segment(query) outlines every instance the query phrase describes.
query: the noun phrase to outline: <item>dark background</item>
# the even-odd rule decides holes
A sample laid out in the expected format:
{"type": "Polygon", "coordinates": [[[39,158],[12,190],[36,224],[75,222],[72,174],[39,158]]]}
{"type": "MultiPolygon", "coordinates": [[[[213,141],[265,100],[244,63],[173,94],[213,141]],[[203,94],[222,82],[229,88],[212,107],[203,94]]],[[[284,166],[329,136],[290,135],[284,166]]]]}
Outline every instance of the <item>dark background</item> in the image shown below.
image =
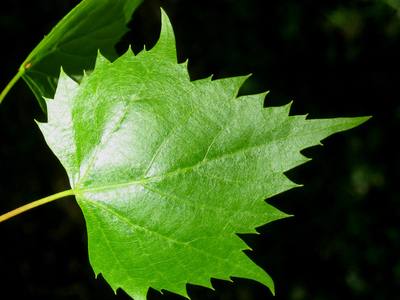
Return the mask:
{"type": "MultiPolygon", "coordinates": [[[[131,42],[135,51],[155,43],[159,30],[159,6],[163,5],[175,27],[180,61],[190,57],[189,67],[193,80],[213,74],[220,77],[254,73],[241,92],[250,93],[270,90],[266,105],[282,105],[294,99],[293,113],[310,113],[310,117],[373,115],[373,119],[356,129],[327,139],[324,146],[305,150],[305,154],[312,157],[313,161],[290,172],[288,177],[306,186],[272,198],[268,201],[296,217],[260,227],[262,235],[244,237],[255,251],[249,255],[275,279],[277,295],[275,299],[261,284],[247,280],[237,280],[233,283],[214,281],[216,291],[189,286],[189,295],[194,299],[270,299],[283,300],[322,299],[400,299],[400,202],[398,188],[400,162],[398,146],[400,117],[399,90],[400,14],[396,9],[395,0],[312,1],[284,0],[277,1],[233,0],[195,1],[173,0],[146,0],[131,24],[133,30],[118,47],[122,51],[131,42]]],[[[116,297],[103,279],[96,280],[88,262],[85,228],[81,212],[71,197],[39,208],[0,225],[0,299],[129,299],[122,291],[116,297]]],[[[12,91],[0,107],[0,213],[5,212],[28,202],[68,188],[67,178],[60,164],[47,147],[33,120],[44,118],[34,97],[22,81],[12,91]]],[[[61,17],[78,2],[70,0],[2,0],[0,6],[0,34],[1,38],[0,85],[4,86],[30,51],[61,17]]],[[[184,299],[168,293],[164,296],[155,291],[150,291],[150,299],[184,299]]]]}

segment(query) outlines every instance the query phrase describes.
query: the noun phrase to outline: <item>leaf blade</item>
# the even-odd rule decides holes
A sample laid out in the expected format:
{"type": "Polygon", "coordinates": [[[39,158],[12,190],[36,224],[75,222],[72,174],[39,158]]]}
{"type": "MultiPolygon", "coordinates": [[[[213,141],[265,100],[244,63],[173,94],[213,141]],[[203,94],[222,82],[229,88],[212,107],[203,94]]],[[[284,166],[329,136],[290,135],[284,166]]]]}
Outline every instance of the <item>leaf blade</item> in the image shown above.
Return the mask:
{"type": "Polygon", "coordinates": [[[259,281],[274,291],[272,279],[264,270],[252,263],[243,251],[249,248],[236,233],[256,233],[256,227],[288,216],[265,202],[264,199],[298,186],[287,178],[283,173],[309,160],[300,154],[300,150],[319,144],[321,140],[334,133],[352,128],[366,121],[366,118],[343,118],[316,120],[307,120],[305,116],[289,116],[290,106],[263,108],[265,94],[236,97],[245,77],[216,80],[207,79],[191,82],[185,64],[176,64],[176,56],[171,55],[176,44],[171,37],[172,27],[164,14],[159,46],[134,56],[130,51],[111,64],[100,57],[98,67],[77,87],[67,79],[60,81],[55,99],[49,101],[49,122],[53,125],[51,133],[43,131],[46,140],[66,169],[87,223],[90,261],[96,274],[102,274],[114,290],[122,288],[135,299],[145,299],[149,286],[158,290],[167,290],[186,296],[186,283],[211,287],[210,278],[229,280],[233,277],[248,278],[259,281]],[[52,136],[64,136],[57,140],[52,136]]]}

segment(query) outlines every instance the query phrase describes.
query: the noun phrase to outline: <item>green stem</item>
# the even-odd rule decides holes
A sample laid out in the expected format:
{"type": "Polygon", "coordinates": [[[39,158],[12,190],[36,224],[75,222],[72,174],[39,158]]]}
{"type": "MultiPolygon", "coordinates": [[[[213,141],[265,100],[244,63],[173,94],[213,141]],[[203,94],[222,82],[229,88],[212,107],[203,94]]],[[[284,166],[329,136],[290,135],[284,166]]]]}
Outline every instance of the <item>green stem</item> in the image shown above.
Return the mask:
{"type": "Polygon", "coordinates": [[[25,73],[25,69],[21,67],[18,71],[18,73],[14,76],[1,93],[0,96],[0,105],[4,99],[13,86],[14,86],[23,75],[25,73]]]}
{"type": "Polygon", "coordinates": [[[0,216],[0,223],[18,215],[34,208],[45,204],[56,200],[64,197],[71,196],[75,194],[74,190],[70,189],[72,190],[68,190],[58,193],[49,196],[35,201],[20,207],[5,214],[0,216]]]}

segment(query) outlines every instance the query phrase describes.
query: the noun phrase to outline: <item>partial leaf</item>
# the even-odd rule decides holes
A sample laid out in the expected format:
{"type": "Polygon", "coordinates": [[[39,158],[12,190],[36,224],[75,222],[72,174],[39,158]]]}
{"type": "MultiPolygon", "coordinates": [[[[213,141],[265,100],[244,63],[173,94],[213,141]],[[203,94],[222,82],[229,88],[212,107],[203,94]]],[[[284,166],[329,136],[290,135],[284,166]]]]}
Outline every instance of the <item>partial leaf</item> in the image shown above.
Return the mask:
{"type": "Polygon", "coordinates": [[[159,290],[167,290],[186,296],[186,283],[211,287],[210,278],[229,280],[233,277],[249,278],[260,282],[274,290],[273,282],[266,272],[251,261],[243,251],[250,248],[238,237],[237,233],[255,233],[258,226],[287,216],[263,200],[297,186],[286,177],[283,173],[309,160],[300,154],[300,150],[319,144],[321,140],[334,133],[352,128],[364,122],[367,118],[346,118],[307,120],[305,116],[289,116],[290,106],[263,108],[265,94],[237,97],[238,91],[247,77],[239,77],[216,80],[206,79],[190,82],[186,64],[177,64],[173,29],[164,13],[160,40],[152,50],[142,52],[136,56],[130,51],[112,63],[99,55],[95,70],[78,85],[62,72],[54,100],[48,100],[48,123],[39,124],[46,141],[65,167],[78,202],[84,213],[88,231],[90,260],[96,274],[102,274],[115,291],[120,287],[137,300],[145,299],[149,287],[159,290]]]}
{"type": "Polygon", "coordinates": [[[45,108],[43,97],[50,98],[54,96],[61,65],[66,72],[76,80],[80,80],[84,70],[88,71],[93,69],[98,49],[109,59],[118,58],[114,46],[127,31],[126,24],[130,21],[132,14],[143,0],[83,0],[68,14],[62,19],[28,56],[20,68],[24,72],[22,76],[34,93],[42,107],[45,108]]]}

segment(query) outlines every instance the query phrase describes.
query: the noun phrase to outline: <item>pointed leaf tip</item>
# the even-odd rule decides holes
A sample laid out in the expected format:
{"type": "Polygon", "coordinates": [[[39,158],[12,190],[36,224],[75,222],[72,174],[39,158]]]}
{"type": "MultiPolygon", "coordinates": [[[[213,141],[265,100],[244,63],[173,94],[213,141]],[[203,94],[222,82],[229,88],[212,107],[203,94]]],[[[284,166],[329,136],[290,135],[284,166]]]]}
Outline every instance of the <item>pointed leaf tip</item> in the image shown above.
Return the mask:
{"type": "Polygon", "coordinates": [[[159,40],[150,52],[153,54],[160,56],[169,61],[175,63],[177,62],[177,57],[176,44],[175,37],[172,25],[165,11],[161,7],[161,28],[159,40]]]}

